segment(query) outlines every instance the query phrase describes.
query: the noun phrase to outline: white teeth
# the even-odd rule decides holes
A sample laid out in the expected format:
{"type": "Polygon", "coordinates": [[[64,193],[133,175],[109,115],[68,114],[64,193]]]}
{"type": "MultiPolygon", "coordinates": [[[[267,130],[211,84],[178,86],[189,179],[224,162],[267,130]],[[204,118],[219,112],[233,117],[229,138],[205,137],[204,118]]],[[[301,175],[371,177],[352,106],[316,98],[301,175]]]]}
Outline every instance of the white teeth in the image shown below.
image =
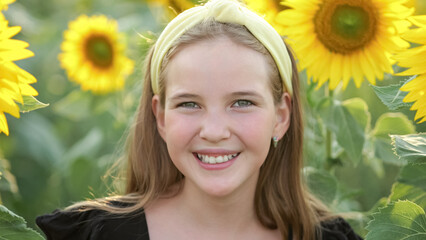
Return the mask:
{"type": "Polygon", "coordinates": [[[233,154],[221,156],[217,156],[217,157],[205,155],[199,154],[197,154],[198,159],[205,163],[213,164],[226,162],[236,157],[239,154],[233,154]]]}
{"type": "Polygon", "coordinates": [[[216,158],[214,157],[209,157],[208,160],[209,163],[212,164],[216,164],[216,158]]]}

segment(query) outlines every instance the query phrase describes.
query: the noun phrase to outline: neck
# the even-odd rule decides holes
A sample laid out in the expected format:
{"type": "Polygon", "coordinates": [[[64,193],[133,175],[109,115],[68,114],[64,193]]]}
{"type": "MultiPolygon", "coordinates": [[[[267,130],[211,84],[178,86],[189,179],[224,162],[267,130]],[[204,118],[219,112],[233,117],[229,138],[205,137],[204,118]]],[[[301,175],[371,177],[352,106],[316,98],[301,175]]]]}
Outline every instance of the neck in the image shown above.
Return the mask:
{"type": "Polygon", "coordinates": [[[268,229],[261,224],[256,215],[255,211],[254,200],[257,179],[257,175],[251,180],[254,182],[246,182],[243,187],[234,190],[230,193],[225,195],[209,194],[202,190],[188,180],[184,180],[182,190],[173,196],[165,196],[150,204],[145,210],[152,239],[168,239],[172,238],[177,239],[281,239],[279,231],[268,229]],[[167,226],[168,232],[164,233],[164,226],[167,226]]]}
{"type": "Polygon", "coordinates": [[[238,189],[234,192],[226,196],[213,196],[209,195],[204,192],[199,190],[195,185],[188,182],[184,182],[183,190],[177,197],[177,201],[181,209],[183,216],[193,220],[197,225],[221,228],[224,226],[233,229],[243,228],[258,223],[257,217],[255,212],[254,199],[256,185],[249,189],[246,188],[238,189]]]}

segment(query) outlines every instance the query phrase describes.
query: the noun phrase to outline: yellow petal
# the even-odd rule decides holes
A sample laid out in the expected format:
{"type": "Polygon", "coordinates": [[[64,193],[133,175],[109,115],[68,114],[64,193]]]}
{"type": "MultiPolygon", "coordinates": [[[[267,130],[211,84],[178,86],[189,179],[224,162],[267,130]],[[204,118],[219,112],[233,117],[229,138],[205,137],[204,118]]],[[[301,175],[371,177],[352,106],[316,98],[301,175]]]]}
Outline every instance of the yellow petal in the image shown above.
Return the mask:
{"type": "Polygon", "coordinates": [[[330,74],[330,78],[329,87],[332,91],[333,90],[337,87],[339,83],[342,79],[342,70],[343,72],[342,65],[342,55],[340,54],[332,54],[332,57],[330,69],[331,69],[330,74]]]}
{"type": "Polygon", "coordinates": [[[422,27],[426,27],[426,15],[417,15],[419,16],[414,16],[407,18],[417,26],[422,27]]]}
{"type": "MultiPolygon", "coordinates": [[[[17,118],[19,118],[20,114],[19,113],[19,108],[13,100],[9,98],[4,97],[0,97],[0,109],[2,112],[6,112],[17,118]]],[[[0,91],[0,94],[5,95],[3,94],[8,94],[10,91],[4,89],[0,91]]]]}
{"type": "Polygon", "coordinates": [[[0,133],[4,132],[7,136],[9,135],[9,131],[7,121],[5,116],[3,112],[0,111],[0,133]]]}
{"type": "MultiPolygon", "coordinates": [[[[415,75],[422,74],[426,73],[426,69],[425,66],[415,66],[403,72],[403,75],[415,75]]],[[[400,74],[402,73],[398,74],[398,75],[402,75],[400,74]]]]}
{"type": "Polygon", "coordinates": [[[21,27],[19,26],[15,26],[11,27],[8,27],[1,32],[1,36],[3,39],[7,39],[11,38],[21,31],[21,27]]]}
{"type": "Polygon", "coordinates": [[[346,89],[346,87],[349,82],[351,78],[351,71],[350,62],[350,58],[346,56],[345,55],[342,59],[343,63],[342,65],[343,69],[343,89],[346,89]]]}
{"type": "Polygon", "coordinates": [[[409,31],[408,31],[402,35],[403,38],[408,41],[415,43],[422,44],[426,44],[426,27],[424,28],[413,29],[409,31]]]}
{"type": "Polygon", "coordinates": [[[29,45],[27,42],[13,39],[3,39],[1,42],[0,48],[0,52],[1,52],[5,50],[16,49],[25,48],[29,46],[29,45]]]}
{"type": "Polygon", "coordinates": [[[375,67],[371,65],[371,60],[369,59],[368,58],[364,51],[360,51],[359,56],[359,61],[362,68],[362,71],[364,75],[371,84],[374,85],[376,84],[375,73],[373,69],[371,68],[375,67]]]}
{"type": "Polygon", "coordinates": [[[5,98],[7,97],[14,100],[22,103],[23,101],[22,97],[20,93],[19,85],[15,82],[8,79],[1,79],[0,82],[0,88],[1,88],[3,92],[3,96],[0,97],[5,98]],[[7,92],[6,90],[7,88],[7,92]]]}
{"type": "Polygon", "coordinates": [[[0,59],[3,61],[15,61],[24,59],[34,56],[33,52],[29,50],[25,49],[12,49],[14,50],[5,51],[1,51],[0,54],[0,59]]]}
{"type": "Polygon", "coordinates": [[[352,74],[356,87],[359,88],[360,88],[363,80],[362,68],[359,61],[359,54],[358,54],[351,57],[352,74]]]}
{"type": "Polygon", "coordinates": [[[400,89],[402,90],[400,91],[410,91],[418,89],[422,90],[426,90],[426,75],[421,75],[403,85],[400,89]]]}

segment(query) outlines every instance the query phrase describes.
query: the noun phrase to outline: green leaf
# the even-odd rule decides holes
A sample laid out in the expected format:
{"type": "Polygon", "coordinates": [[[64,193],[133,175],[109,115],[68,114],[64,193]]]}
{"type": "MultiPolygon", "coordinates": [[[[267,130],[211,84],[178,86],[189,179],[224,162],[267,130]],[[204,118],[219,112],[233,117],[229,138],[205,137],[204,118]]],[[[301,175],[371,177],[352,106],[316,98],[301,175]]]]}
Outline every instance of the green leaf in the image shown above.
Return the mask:
{"type": "Polygon", "coordinates": [[[90,116],[91,112],[90,108],[92,100],[92,96],[87,92],[77,90],[72,92],[58,102],[54,104],[53,109],[55,112],[74,121],[78,121],[86,118],[90,116]]]}
{"type": "Polygon", "coordinates": [[[18,103],[20,110],[20,112],[24,113],[28,112],[49,106],[49,104],[46,104],[41,102],[34,97],[32,96],[23,96],[23,104],[18,103]]]}
{"type": "Polygon", "coordinates": [[[399,166],[406,164],[406,162],[400,159],[394,152],[394,150],[390,139],[376,138],[373,139],[374,145],[374,152],[376,157],[381,160],[387,163],[390,163],[399,166]]]}
{"type": "Polygon", "coordinates": [[[59,138],[54,130],[54,126],[44,115],[40,115],[38,111],[22,116],[19,122],[19,126],[16,130],[16,136],[20,146],[24,146],[24,151],[20,151],[21,156],[27,156],[31,159],[35,159],[43,166],[48,169],[59,163],[63,156],[64,150],[61,139],[59,138]]]}
{"type": "Polygon", "coordinates": [[[420,187],[416,187],[416,186],[398,182],[394,184],[392,188],[392,192],[389,198],[391,202],[392,201],[405,200],[409,200],[417,204],[424,209],[426,209],[426,191],[420,187]]]}
{"type": "Polygon", "coordinates": [[[312,168],[305,168],[305,175],[308,186],[312,193],[324,202],[329,205],[333,203],[337,196],[337,190],[338,188],[337,179],[326,171],[322,171],[312,168]]]}
{"type": "Polygon", "coordinates": [[[87,158],[83,156],[79,158],[73,160],[65,173],[67,177],[65,182],[65,188],[67,192],[71,197],[71,199],[92,198],[98,196],[100,196],[105,193],[105,183],[102,179],[108,166],[108,161],[111,156],[106,154],[105,156],[94,159],[87,158]]]}
{"type": "Polygon", "coordinates": [[[336,135],[337,141],[340,146],[343,147],[349,158],[356,164],[361,158],[363,147],[365,140],[364,135],[364,131],[355,119],[351,114],[346,107],[342,106],[341,102],[337,101],[333,101],[330,99],[326,99],[319,104],[319,113],[326,127],[336,135]]]}
{"type": "Polygon", "coordinates": [[[392,192],[389,198],[391,201],[402,200],[409,200],[417,204],[425,209],[426,207],[426,163],[421,164],[408,164],[404,166],[401,170],[398,180],[398,182],[394,184],[392,188],[392,192]]]}
{"type": "Polygon", "coordinates": [[[377,121],[375,127],[372,134],[376,137],[384,138],[388,139],[390,134],[402,135],[415,133],[415,128],[413,124],[407,117],[407,116],[401,113],[386,113],[381,115],[377,121]]]}
{"type": "Polygon", "coordinates": [[[370,215],[378,211],[379,208],[383,208],[384,207],[388,204],[389,200],[389,198],[387,197],[383,197],[381,198],[380,198],[368,212],[368,215],[370,215]]]}
{"type": "Polygon", "coordinates": [[[398,84],[390,85],[381,87],[377,86],[372,86],[372,87],[376,94],[383,103],[391,110],[399,110],[404,108],[408,108],[413,104],[403,102],[404,97],[408,94],[405,92],[399,90],[406,82],[410,81],[416,77],[412,77],[404,81],[403,81],[398,84]]]}
{"type": "Polygon", "coordinates": [[[21,217],[12,212],[5,207],[0,204],[0,239],[9,240],[38,240],[45,239],[41,235],[32,229],[26,226],[26,221],[21,217]]]}
{"type": "Polygon", "coordinates": [[[10,165],[9,161],[0,157],[0,192],[3,191],[8,191],[13,193],[16,194],[18,193],[18,185],[15,177],[10,170],[10,165]]]}
{"type": "Polygon", "coordinates": [[[402,136],[392,135],[392,141],[394,145],[397,154],[400,158],[405,160],[410,163],[416,164],[421,163],[426,163],[426,133],[419,134],[414,134],[402,136]]]}
{"type": "Polygon", "coordinates": [[[369,129],[370,126],[371,116],[370,112],[368,110],[368,106],[366,102],[363,99],[359,98],[354,98],[346,100],[341,104],[351,113],[351,114],[364,130],[369,129]]]}
{"type": "Polygon", "coordinates": [[[426,234],[426,217],[425,212],[421,207],[414,203],[409,201],[400,201],[396,202],[392,202],[385,207],[379,209],[379,212],[372,214],[373,220],[369,222],[367,228],[370,232],[366,235],[366,240],[389,240],[412,239],[416,239],[420,236],[426,234]]]}
{"type": "Polygon", "coordinates": [[[363,157],[364,164],[368,165],[375,174],[380,178],[381,178],[385,175],[384,164],[383,166],[383,161],[375,157],[370,157],[372,158],[366,157],[364,159],[363,157]]]}
{"type": "Polygon", "coordinates": [[[93,128],[87,135],[76,143],[64,154],[62,168],[64,169],[68,168],[68,165],[74,160],[78,158],[84,157],[89,158],[96,158],[96,155],[99,151],[102,145],[103,139],[103,135],[102,131],[98,128],[93,128]]]}
{"type": "Polygon", "coordinates": [[[404,183],[419,187],[426,191],[426,163],[422,163],[424,164],[408,164],[401,169],[400,175],[398,179],[398,182],[404,183]]]}
{"type": "Polygon", "coordinates": [[[403,240],[422,240],[426,239],[426,233],[419,233],[417,234],[416,234],[403,238],[403,240]]]}
{"type": "Polygon", "coordinates": [[[408,134],[415,133],[415,128],[411,121],[402,113],[385,113],[379,117],[373,130],[372,131],[372,140],[374,147],[375,156],[385,162],[397,165],[402,165],[406,163],[405,161],[400,159],[395,153],[392,145],[390,135],[393,134],[408,134]]]}
{"type": "Polygon", "coordinates": [[[304,161],[310,166],[319,168],[324,165],[326,158],[326,152],[324,146],[324,137],[322,132],[322,128],[321,121],[319,121],[318,117],[314,117],[309,111],[305,115],[305,129],[304,133],[306,141],[304,141],[304,146],[303,151],[304,149],[303,157],[304,155],[304,161]]]}

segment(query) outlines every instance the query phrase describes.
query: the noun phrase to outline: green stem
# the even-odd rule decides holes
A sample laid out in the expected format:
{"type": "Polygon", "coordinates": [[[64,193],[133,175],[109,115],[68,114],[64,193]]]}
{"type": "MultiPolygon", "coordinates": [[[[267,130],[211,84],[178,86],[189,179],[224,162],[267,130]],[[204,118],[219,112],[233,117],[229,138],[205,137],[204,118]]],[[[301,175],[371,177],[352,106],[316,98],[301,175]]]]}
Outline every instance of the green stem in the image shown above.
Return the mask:
{"type": "MultiPolygon", "coordinates": [[[[326,136],[325,142],[326,158],[325,169],[327,170],[331,170],[334,164],[332,161],[332,133],[330,129],[328,128],[326,128],[326,136]]],[[[325,95],[326,97],[330,97],[331,101],[333,100],[333,91],[326,87],[325,90],[325,95]]]]}
{"type": "Polygon", "coordinates": [[[326,152],[327,160],[328,162],[330,158],[331,160],[332,154],[332,146],[331,131],[327,129],[326,134],[326,152]]]}

